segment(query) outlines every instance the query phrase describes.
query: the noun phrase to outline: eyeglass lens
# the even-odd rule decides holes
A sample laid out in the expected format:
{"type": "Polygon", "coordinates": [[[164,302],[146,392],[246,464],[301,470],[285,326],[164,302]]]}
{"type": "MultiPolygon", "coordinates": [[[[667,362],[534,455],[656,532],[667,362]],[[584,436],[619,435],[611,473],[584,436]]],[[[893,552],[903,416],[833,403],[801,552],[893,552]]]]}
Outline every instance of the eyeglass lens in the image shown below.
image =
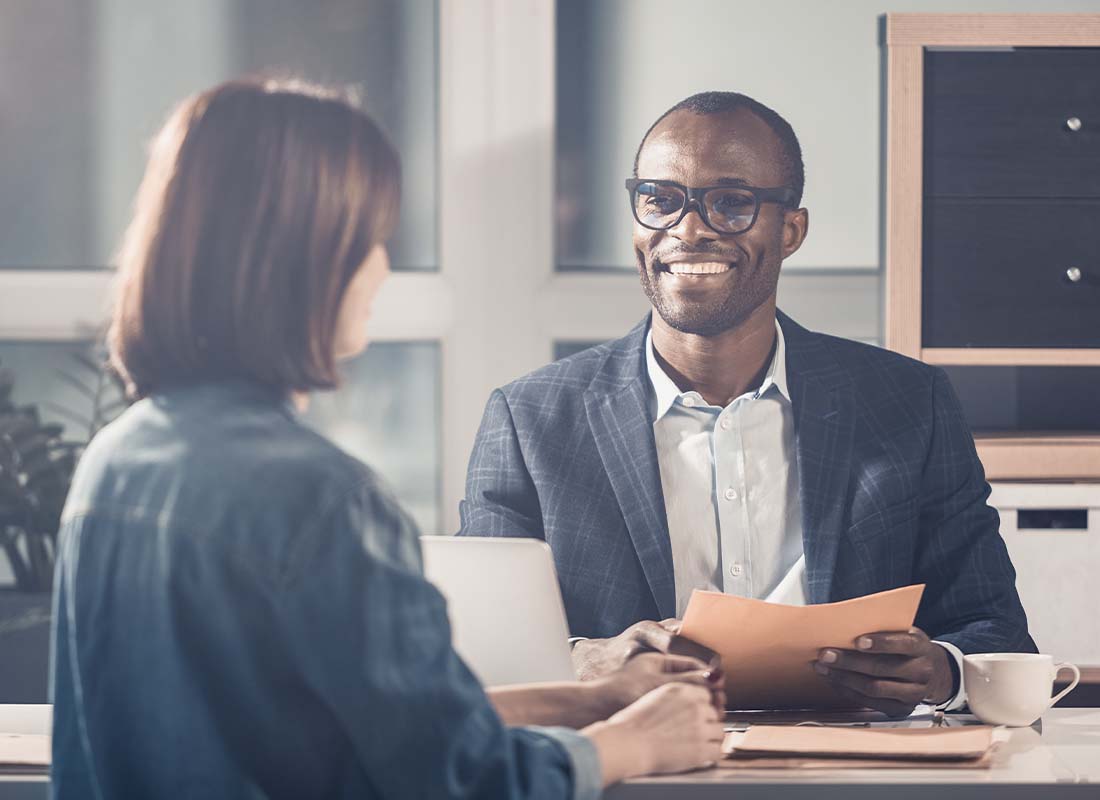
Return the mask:
{"type": "MultiPolygon", "coordinates": [[[[637,218],[643,225],[656,229],[672,228],[678,221],[687,199],[685,192],[680,187],[643,181],[634,190],[634,207],[637,218]]],[[[707,190],[703,200],[707,218],[712,227],[723,232],[738,233],[751,227],[756,211],[756,197],[750,192],[735,188],[720,187],[707,190]]]]}

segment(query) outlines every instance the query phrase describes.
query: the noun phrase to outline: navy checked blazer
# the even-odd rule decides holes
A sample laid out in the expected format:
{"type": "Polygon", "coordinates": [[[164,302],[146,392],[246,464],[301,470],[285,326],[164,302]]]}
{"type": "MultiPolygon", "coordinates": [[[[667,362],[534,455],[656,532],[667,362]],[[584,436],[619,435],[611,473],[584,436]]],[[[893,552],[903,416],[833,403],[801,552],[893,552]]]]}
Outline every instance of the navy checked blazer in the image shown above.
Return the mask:
{"type": "MultiPolygon", "coordinates": [[[[1015,573],[999,531],[999,514],[986,503],[990,490],[961,409],[944,371],[886,350],[806,330],[779,312],[787,348],[788,380],[795,420],[809,603],[833,602],[916,583],[927,584],[915,623],[933,638],[953,643],[964,652],[1034,651],[1015,583],[1015,573]]],[[[472,451],[459,535],[532,537],[544,540],[552,547],[572,635],[609,638],[639,620],[674,617],[673,564],[650,409],[644,349],[649,317],[623,338],[550,364],[492,393],[472,451]]]]}

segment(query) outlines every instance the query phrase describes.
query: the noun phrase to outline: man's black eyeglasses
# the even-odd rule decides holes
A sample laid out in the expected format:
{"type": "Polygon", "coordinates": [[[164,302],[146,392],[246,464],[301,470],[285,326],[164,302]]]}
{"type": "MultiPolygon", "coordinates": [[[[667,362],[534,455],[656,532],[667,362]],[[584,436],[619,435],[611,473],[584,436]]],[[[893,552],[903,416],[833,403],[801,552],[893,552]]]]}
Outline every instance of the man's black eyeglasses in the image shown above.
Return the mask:
{"type": "Polygon", "coordinates": [[[667,230],[676,226],[694,206],[704,223],[719,234],[734,234],[746,232],[756,223],[761,203],[773,202],[788,206],[794,203],[794,191],[787,187],[765,188],[741,185],[701,187],[687,187],[673,181],[632,178],[624,182],[630,195],[632,213],[639,224],[651,230],[667,230]]]}

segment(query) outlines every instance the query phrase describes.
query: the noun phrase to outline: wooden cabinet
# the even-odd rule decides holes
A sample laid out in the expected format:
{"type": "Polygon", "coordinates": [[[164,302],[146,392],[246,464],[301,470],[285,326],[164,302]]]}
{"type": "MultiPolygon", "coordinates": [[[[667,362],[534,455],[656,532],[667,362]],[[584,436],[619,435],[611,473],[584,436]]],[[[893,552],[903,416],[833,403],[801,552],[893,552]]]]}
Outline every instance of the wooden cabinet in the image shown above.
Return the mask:
{"type": "Polygon", "coordinates": [[[947,368],[974,432],[979,451],[990,479],[1100,479],[1100,15],[892,14],[886,16],[888,59],[886,347],[947,368]]]}

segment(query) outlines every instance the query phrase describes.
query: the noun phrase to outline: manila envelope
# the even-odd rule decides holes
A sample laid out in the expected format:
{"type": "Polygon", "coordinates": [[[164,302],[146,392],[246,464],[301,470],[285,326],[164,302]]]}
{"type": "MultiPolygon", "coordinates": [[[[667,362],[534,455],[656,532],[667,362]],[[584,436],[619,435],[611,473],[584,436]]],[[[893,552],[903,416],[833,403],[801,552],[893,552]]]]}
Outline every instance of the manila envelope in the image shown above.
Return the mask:
{"type": "Polygon", "coordinates": [[[834,692],[828,682],[814,671],[811,663],[823,647],[854,649],[856,638],[865,633],[906,630],[912,626],[925,585],[919,584],[830,604],[788,606],[709,591],[694,590],[683,620],[681,635],[718,653],[726,676],[727,706],[732,709],[821,709],[852,708],[852,703],[834,692]]]}
{"type": "Polygon", "coordinates": [[[968,726],[961,728],[856,729],[850,728],[752,726],[746,733],[732,732],[728,734],[722,748],[725,759],[721,766],[756,768],[783,767],[814,768],[888,767],[909,768],[924,766],[940,768],[949,767],[981,768],[990,766],[995,734],[991,726],[968,726]]]}

